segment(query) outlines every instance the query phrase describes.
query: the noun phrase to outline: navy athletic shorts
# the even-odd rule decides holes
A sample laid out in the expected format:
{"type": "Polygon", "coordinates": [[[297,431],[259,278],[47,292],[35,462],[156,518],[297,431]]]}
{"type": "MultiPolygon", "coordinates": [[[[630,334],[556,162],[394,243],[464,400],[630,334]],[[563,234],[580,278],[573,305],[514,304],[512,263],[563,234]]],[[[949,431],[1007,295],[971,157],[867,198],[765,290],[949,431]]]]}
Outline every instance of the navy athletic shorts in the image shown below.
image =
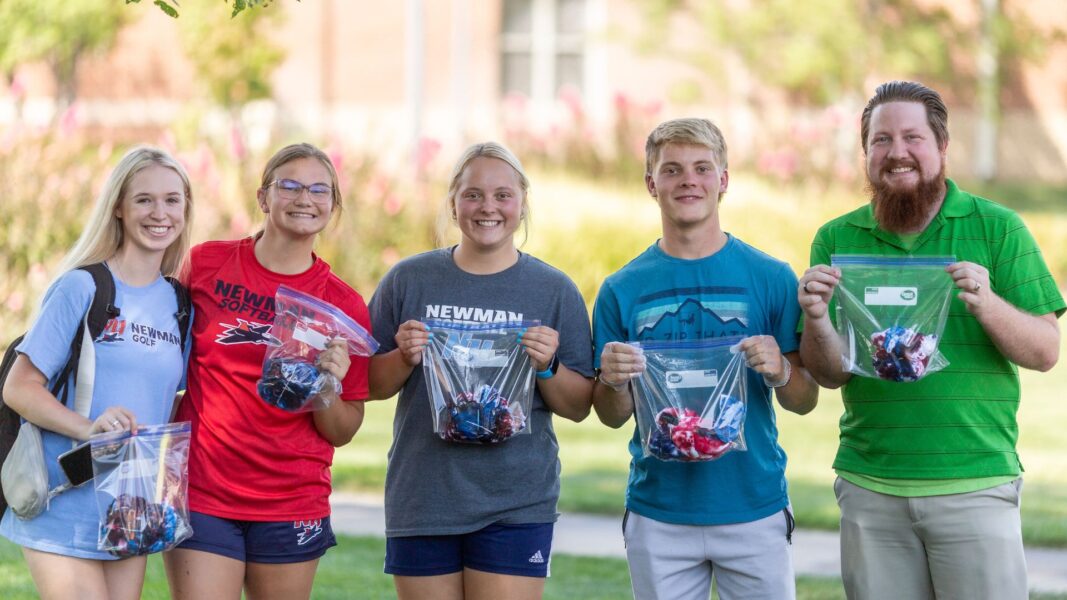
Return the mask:
{"type": "Polygon", "coordinates": [[[244,562],[281,564],[305,562],[317,559],[324,555],[327,549],[336,545],[329,517],[302,521],[264,522],[236,520],[217,517],[194,511],[190,514],[193,536],[176,547],[183,549],[198,550],[228,557],[244,562]]]}
{"type": "Polygon", "coordinates": [[[554,523],[512,524],[495,523],[475,532],[456,535],[389,537],[386,543],[385,573],[400,576],[433,576],[460,572],[465,568],[497,574],[545,578],[548,574],[554,523]]]}

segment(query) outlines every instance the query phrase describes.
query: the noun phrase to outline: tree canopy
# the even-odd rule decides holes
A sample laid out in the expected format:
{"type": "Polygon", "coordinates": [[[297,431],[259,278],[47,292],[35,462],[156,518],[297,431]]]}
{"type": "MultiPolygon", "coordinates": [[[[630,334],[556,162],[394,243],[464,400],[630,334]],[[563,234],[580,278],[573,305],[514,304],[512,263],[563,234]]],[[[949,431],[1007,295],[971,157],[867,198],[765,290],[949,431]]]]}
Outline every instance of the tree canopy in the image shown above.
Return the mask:
{"type": "MultiPolygon", "coordinates": [[[[709,2],[694,0],[646,0],[645,9],[650,25],[641,43],[648,50],[672,53],[717,80],[727,79],[721,64],[724,52],[736,56],[761,83],[784,91],[799,104],[824,105],[836,98],[851,95],[866,96],[867,78],[875,74],[917,79],[964,96],[973,95],[977,77],[974,55],[980,37],[973,23],[964,23],[945,6],[912,0],[810,0],[803,2],[780,0],[709,2]],[[706,34],[704,43],[674,51],[669,48],[669,35],[676,18],[694,20],[706,34]]],[[[1002,5],[993,17],[996,49],[1004,68],[1040,56],[1044,46],[1053,36],[1043,32],[1015,6],[1002,5]]]]}
{"type": "Polygon", "coordinates": [[[88,52],[105,50],[113,44],[119,30],[129,19],[128,11],[111,0],[80,0],[76,2],[42,2],[38,0],[3,0],[0,5],[0,73],[9,80],[19,65],[43,60],[52,71],[57,87],[57,99],[61,106],[69,105],[76,96],[76,70],[79,59],[88,52]]]}
{"type": "Polygon", "coordinates": [[[196,70],[214,102],[231,110],[253,100],[267,98],[272,96],[271,75],[284,58],[284,52],[264,28],[284,16],[280,11],[257,11],[219,27],[218,19],[223,15],[221,3],[216,0],[183,0],[183,6],[189,8],[181,22],[181,35],[186,55],[196,70]]]}
{"type": "MultiPolygon", "coordinates": [[[[260,7],[265,7],[271,4],[274,0],[232,0],[232,7],[231,18],[235,17],[247,8],[260,7]]],[[[179,10],[181,7],[179,0],[154,0],[153,4],[157,6],[163,12],[169,16],[175,18],[179,18],[179,10]]],[[[126,0],[126,4],[136,3],[140,3],[142,0],[126,0]]]]}

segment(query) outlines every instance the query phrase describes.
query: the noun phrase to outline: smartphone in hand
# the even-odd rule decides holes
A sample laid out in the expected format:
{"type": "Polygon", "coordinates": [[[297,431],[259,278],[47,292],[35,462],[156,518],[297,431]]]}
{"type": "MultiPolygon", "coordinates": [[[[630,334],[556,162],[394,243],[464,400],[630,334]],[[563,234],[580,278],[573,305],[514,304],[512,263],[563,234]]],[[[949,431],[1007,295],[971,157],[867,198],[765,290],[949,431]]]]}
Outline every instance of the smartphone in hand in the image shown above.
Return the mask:
{"type": "Polygon", "coordinates": [[[70,450],[59,455],[57,459],[60,466],[72,487],[78,487],[92,480],[94,476],[92,463],[91,446],[89,442],[85,442],[70,450]]]}

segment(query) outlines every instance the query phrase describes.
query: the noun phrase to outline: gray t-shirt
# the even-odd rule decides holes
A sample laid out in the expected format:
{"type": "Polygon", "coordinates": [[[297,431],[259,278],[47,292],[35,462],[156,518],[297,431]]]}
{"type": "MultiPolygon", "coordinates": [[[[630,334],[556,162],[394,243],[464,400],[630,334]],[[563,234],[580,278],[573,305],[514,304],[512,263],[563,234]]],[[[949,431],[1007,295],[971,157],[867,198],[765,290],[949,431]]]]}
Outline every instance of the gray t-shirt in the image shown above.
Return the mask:
{"type": "MultiPolygon", "coordinates": [[[[385,489],[386,536],[393,537],[461,534],[479,530],[493,523],[554,523],[560,487],[558,449],[550,412],[536,387],[530,421],[531,433],[518,435],[495,445],[464,444],[442,440],[433,430],[431,406],[421,364],[402,387],[396,409],[385,489]]],[[[521,253],[517,264],[497,274],[473,275],[456,267],[450,249],[439,249],[408,258],[394,266],[381,281],[369,305],[373,330],[384,354],[396,348],[394,336],[400,324],[408,320],[496,321],[537,320],[560,333],[558,356],[562,364],[585,376],[592,377],[592,350],[589,318],[585,303],[573,282],[564,273],[529,255],[521,253]]]]}

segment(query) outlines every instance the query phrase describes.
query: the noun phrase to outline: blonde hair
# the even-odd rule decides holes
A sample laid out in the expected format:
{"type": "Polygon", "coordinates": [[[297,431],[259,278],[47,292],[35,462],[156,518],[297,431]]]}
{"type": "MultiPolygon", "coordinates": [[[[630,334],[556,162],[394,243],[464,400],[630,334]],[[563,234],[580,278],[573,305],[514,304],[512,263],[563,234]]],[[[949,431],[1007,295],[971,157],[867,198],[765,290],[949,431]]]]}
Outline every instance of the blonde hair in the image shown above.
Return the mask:
{"type": "Polygon", "coordinates": [[[340,213],[343,209],[342,199],[337,172],[330,158],[321,150],[313,145],[306,143],[298,143],[286,146],[275,153],[268,161],[264,169],[259,190],[263,192],[274,182],[275,171],[282,166],[292,161],[305,158],[317,159],[327,170],[329,174],[332,193],[332,209],[340,213]]]}
{"type": "Polygon", "coordinates": [[[184,211],[185,225],[175,241],[165,250],[161,265],[161,273],[169,276],[175,274],[190,245],[193,213],[193,201],[189,177],[183,166],[167,152],[157,148],[146,146],[138,146],[127,152],[111,172],[93,207],[86,226],[75,244],[61,262],[57,277],[79,267],[104,261],[115,255],[124,243],[124,231],[122,221],[115,215],[125,196],[130,180],[143,169],[155,165],[171,169],[181,178],[184,190],[185,204],[184,211]]]}
{"type": "Polygon", "coordinates": [[[646,142],[646,175],[651,175],[662,148],[667,144],[673,143],[680,144],[692,144],[706,147],[712,151],[718,166],[723,170],[727,169],[727,149],[725,140],[719,128],[710,120],[701,118],[681,118],[664,122],[657,126],[650,134],[646,142]]]}
{"type": "Polygon", "coordinates": [[[509,165],[517,174],[522,195],[520,218],[523,226],[523,245],[528,237],[530,211],[528,196],[530,184],[520,161],[512,152],[502,145],[496,142],[484,142],[472,145],[467,148],[455,164],[452,171],[447,195],[444,202],[444,208],[439,215],[437,226],[437,236],[438,246],[443,245],[450,223],[454,220],[456,195],[459,190],[460,179],[470,162],[479,157],[494,158],[502,161],[509,165]]]}

